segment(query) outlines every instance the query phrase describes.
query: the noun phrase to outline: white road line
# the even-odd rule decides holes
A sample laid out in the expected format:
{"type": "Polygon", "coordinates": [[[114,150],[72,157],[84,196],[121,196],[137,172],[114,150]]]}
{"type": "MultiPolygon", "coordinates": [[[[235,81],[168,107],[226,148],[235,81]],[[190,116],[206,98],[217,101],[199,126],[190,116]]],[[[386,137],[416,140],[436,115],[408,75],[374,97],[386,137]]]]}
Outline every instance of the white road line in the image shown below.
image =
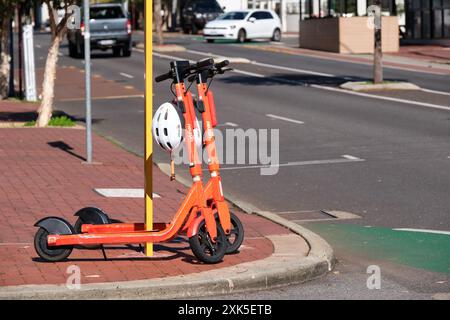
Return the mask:
{"type": "MultiPolygon", "coordinates": [[[[105,197],[112,198],[144,198],[145,193],[143,188],[95,188],[94,191],[101,195],[105,197]]],[[[160,198],[161,196],[155,193],[153,193],[153,198],[160,198]]]]}
{"type": "Polygon", "coordinates": [[[342,157],[350,160],[359,160],[361,159],[350,155],[342,155],[342,157]]]}
{"type": "Polygon", "coordinates": [[[120,75],[127,78],[132,79],[135,77],[129,74],[125,73],[120,72],[122,73],[119,73],[120,75]]]}
{"type": "Polygon", "coordinates": [[[392,230],[399,231],[407,231],[411,232],[428,233],[437,234],[450,235],[450,232],[448,231],[431,230],[427,229],[423,229],[405,228],[396,228],[392,230]]]}
{"type": "MultiPolygon", "coordinates": [[[[412,70],[405,67],[395,66],[384,66],[384,68],[387,68],[401,70],[412,72],[416,72],[423,73],[438,75],[447,75],[447,74],[440,72],[436,71],[412,70]]],[[[199,55],[208,56],[216,56],[218,55],[210,52],[208,53],[200,51],[192,50],[186,50],[187,52],[194,53],[199,55]]],[[[372,65],[369,61],[365,62],[354,61],[338,60],[340,62],[359,64],[366,65],[372,65]]],[[[335,61],[337,60],[327,58],[314,56],[310,54],[302,54],[309,57],[310,57],[327,60],[331,60],[335,61]]]]}
{"type": "Polygon", "coordinates": [[[226,122],[222,124],[217,125],[220,127],[228,126],[231,127],[238,127],[238,124],[231,122],[226,122]]]}
{"type": "Polygon", "coordinates": [[[354,160],[343,158],[334,159],[318,160],[302,161],[283,163],[285,164],[263,165],[251,165],[247,166],[227,167],[221,167],[221,170],[232,170],[255,169],[265,168],[278,167],[301,166],[311,165],[334,164],[343,163],[362,162],[366,160],[364,159],[354,157],[354,160]]]}
{"type": "Polygon", "coordinates": [[[422,88],[421,91],[427,92],[430,93],[438,94],[443,95],[450,95],[450,92],[446,92],[434,90],[422,88]]]}
{"type": "Polygon", "coordinates": [[[255,61],[251,61],[251,64],[259,66],[261,66],[276,69],[301,73],[315,75],[327,77],[335,77],[335,75],[324,73],[307,70],[295,68],[281,66],[268,64],[264,63],[257,62],[255,61]]]}
{"type": "MultiPolygon", "coordinates": [[[[341,89],[337,88],[313,84],[309,86],[314,88],[343,93],[346,94],[355,95],[369,98],[389,101],[415,105],[431,108],[443,110],[450,111],[450,107],[446,106],[427,103],[409,100],[382,96],[373,95],[365,93],[346,90],[341,89]]],[[[300,83],[296,81],[270,77],[261,74],[244,71],[243,70],[233,69],[234,72],[256,77],[259,78],[263,78],[272,79],[281,83],[286,83],[291,84],[300,83]]],[[[170,56],[157,53],[153,53],[153,55],[163,58],[169,59],[180,60],[179,57],[170,56]]]]}
{"type": "Polygon", "coordinates": [[[297,120],[285,117],[275,115],[271,114],[266,114],[267,117],[275,119],[281,120],[298,124],[304,124],[304,122],[302,121],[297,120]]]}
{"type": "Polygon", "coordinates": [[[255,77],[260,78],[266,78],[266,76],[259,74],[251,72],[241,70],[237,69],[233,69],[232,71],[239,74],[242,74],[255,77]]]}
{"type": "Polygon", "coordinates": [[[437,105],[428,103],[421,102],[409,100],[397,98],[383,96],[373,95],[365,93],[346,90],[330,87],[319,85],[311,85],[311,87],[337,92],[354,95],[366,97],[376,99],[402,103],[408,104],[412,104],[425,107],[443,110],[450,111],[450,107],[441,105],[437,105]]]}

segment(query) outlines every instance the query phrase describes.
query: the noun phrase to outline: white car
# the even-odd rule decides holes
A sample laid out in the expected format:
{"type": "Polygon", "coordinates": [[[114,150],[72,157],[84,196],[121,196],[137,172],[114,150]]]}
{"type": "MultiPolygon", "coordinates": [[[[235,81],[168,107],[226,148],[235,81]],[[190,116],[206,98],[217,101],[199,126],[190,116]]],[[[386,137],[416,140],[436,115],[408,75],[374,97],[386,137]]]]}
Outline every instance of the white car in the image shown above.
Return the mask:
{"type": "Polygon", "coordinates": [[[216,19],[207,23],[204,28],[203,34],[208,43],[218,39],[230,39],[235,40],[240,43],[244,42],[248,39],[265,38],[274,41],[281,41],[281,22],[278,16],[275,12],[268,10],[247,10],[245,11],[232,11],[220,16],[216,19]]]}

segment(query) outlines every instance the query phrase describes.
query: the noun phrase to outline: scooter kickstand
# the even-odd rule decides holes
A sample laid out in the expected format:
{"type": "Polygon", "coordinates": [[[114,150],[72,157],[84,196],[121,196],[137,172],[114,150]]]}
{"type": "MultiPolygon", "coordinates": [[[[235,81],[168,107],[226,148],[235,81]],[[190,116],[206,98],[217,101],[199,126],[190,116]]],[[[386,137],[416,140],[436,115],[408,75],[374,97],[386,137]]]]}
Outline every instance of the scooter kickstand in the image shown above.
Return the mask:
{"type": "Polygon", "coordinates": [[[101,245],[101,248],[103,256],[105,261],[109,260],[108,259],[106,255],[105,249],[103,245],[101,245]]]}

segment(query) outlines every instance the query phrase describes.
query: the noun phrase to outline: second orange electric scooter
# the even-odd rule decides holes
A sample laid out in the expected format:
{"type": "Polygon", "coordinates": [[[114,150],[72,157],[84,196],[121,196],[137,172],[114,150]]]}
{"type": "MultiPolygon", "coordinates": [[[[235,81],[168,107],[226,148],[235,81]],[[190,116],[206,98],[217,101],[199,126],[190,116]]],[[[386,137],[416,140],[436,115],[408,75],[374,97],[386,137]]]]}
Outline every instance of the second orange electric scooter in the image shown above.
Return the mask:
{"type": "MultiPolygon", "coordinates": [[[[75,246],[103,247],[104,245],[154,243],[169,241],[181,233],[186,233],[193,253],[201,261],[207,263],[219,263],[227,252],[235,252],[242,243],[243,233],[242,225],[237,217],[229,213],[227,205],[223,197],[222,185],[220,180],[218,163],[214,164],[215,155],[214,136],[212,131],[212,138],[206,137],[205,144],[208,149],[208,155],[213,164],[209,164],[211,179],[204,189],[202,179],[202,166],[195,146],[194,135],[194,129],[196,125],[194,106],[191,93],[186,89],[184,81],[189,76],[206,72],[212,76],[223,71],[220,65],[214,65],[213,59],[207,59],[192,65],[187,61],[173,61],[169,72],[156,78],[157,82],[172,79],[175,90],[177,105],[183,115],[185,122],[185,142],[187,147],[193,184],[188,194],[182,203],[173,220],[168,223],[153,223],[152,230],[148,231],[144,223],[114,223],[102,210],[95,208],[84,208],[77,212],[78,220],[74,228],[64,219],[56,217],[49,217],[42,219],[34,225],[39,228],[35,236],[34,242],[36,251],[43,260],[55,262],[65,260],[71,253],[75,246]]],[[[205,110],[202,114],[205,123],[212,123],[210,101],[204,100],[205,110]]],[[[208,91],[199,92],[199,96],[208,97],[208,91]]]]}

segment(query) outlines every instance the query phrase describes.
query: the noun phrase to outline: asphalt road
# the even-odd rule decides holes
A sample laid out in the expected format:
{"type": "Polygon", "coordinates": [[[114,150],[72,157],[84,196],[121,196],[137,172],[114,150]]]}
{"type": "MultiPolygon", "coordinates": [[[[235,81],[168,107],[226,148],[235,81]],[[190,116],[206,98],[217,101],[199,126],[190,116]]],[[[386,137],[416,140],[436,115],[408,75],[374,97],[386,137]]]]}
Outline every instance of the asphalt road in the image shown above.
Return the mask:
{"type": "MultiPolygon", "coordinates": [[[[400,98],[412,101],[407,103],[346,94],[332,89],[349,77],[361,79],[370,77],[371,67],[367,65],[261,51],[230,44],[209,44],[183,37],[170,40],[182,44],[192,51],[173,55],[181,58],[200,59],[204,53],[235,57],[242,57],[269,65],[241,64],[232,65],[238,70],[215,80],[213,84],[221,130],[237,128],[248,129],[279,129],[279,161],[282,165],[275,176],[261,176],[259,167],[235,168],[242,166],[227,162],[222,173],[226,195],[248,208],[271,211],[301,223],[315,220],[307,225],[326,238],[334,247],[340,260],[336,273],[307,285],[261,294],[264,298],[320,298],[319,291],[324,299],[339,295],[345,298],[429,298],[437,292],[450,292],[449,236],[432,233],[397,231],[393,228],[429,229],[450,232],[450,226],[450,112],[413,103],[417,101],[450,107],[450,95],[416,92],[400,98]],[[382,295],[365,288],[367,261],[380,265],[387,282],[382,295]],[[324,215],[320,210],[336,210],[355,214],[357,219],[345,220],[324,215]],[[282,68],[286,67],[312,71],[307,73],[282,68]],[[430,264],[421,264],[421,260],[430,260],[430,264]],[[367,233],[368,225],[375,234],[367,233]],[[333,291],[325,290],[328,286],[334,286],[333,291]],[[323,77],[312,72],[327,73],[323,77]]],[[[96,100],[93,105],[94,127],[96,131],[115,140],[126,148],[139,154],[143,154],[143,99],[96,100]]],[[[113,58],[108,54],[94,54],[93,72],[144,91],[143,70],[143,53],[136,50],[131,58],[113,58]]],[[[450,77],[428,73],[385,68],[386,79],[401,79],[410,81],[428,89],[450,92],[450,77]]],[[[83,117],[84,102],[57,103],[57,107],[72,115],[83,117]]],[[[154,97],[156,105],[172,98],[167,83],[155,84],[154,97]]],[[[42,66],[48,35],[38,35],[36,39],[38,66],[42,66]]],[[[154,74],[167,72],[169,59],[154,56],[154,74]]],[[[82,61],[70,59],[63,47],[59,65],[71,65],[82,68],[82,61]]],[[[168,156],[156,148],[154,158],[158,162],[168,162],[168,156]]],[[[256,297],[251,294],[237,297],[256,297]]]]}

